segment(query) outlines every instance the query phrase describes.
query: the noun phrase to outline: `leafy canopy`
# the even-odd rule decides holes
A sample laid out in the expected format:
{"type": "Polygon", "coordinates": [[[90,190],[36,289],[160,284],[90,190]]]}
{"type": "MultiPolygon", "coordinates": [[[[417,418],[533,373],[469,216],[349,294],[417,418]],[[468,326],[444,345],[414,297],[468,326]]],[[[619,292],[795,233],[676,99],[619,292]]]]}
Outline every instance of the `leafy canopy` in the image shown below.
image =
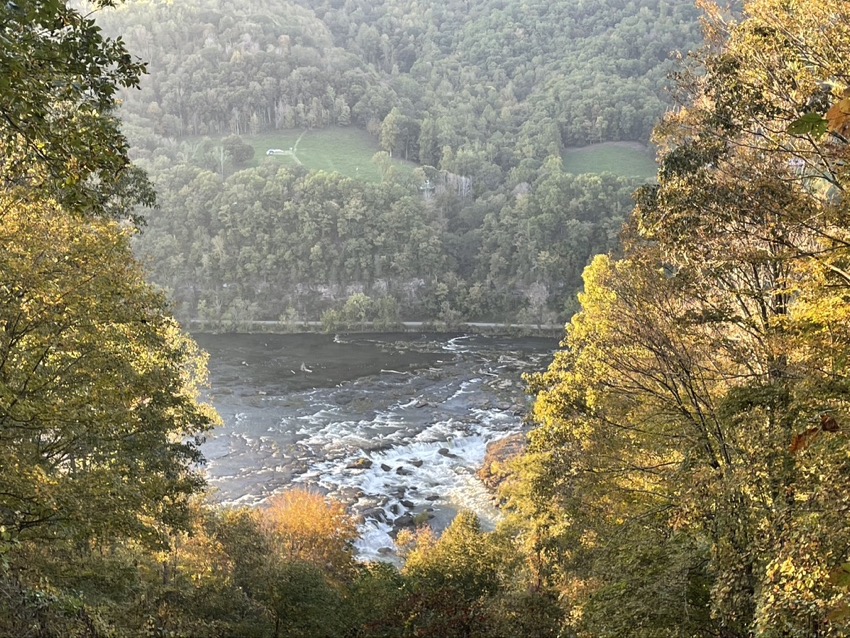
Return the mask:
{"type": "Polygon", "coordinates": [[[164,298],[145,283],[141,271],[131,256],[128,233],[114,222],[96,221],[80,223],[51,202],[23,203],[8,192],[0,194],[0,375],[0,466],[4,467],[0,500],[0,523],[18,539],[153,534],[160,523],[179,523],[188,497],[204,484],[194,465],[201,460],[198,437],[218,420],[210,408],[198,404],[197,390],[204,377],[204,358],[167,313],[164,298]]]}
{"type": "Polygon", "coordinates": [[[848,145],[843,133],[850,6],[840,1],[751,0],[739,21],[709,5],[706,20],[709,43],[698,59],[702,66],[681,76],[682,108],[669,114],[655,132],[662,155],[658,183],[640,189],[621,258],[598,257],[586,271],[581,312],[570,322],[563,348],[548,371],[534,380],[536,430],[533,434],[525,488],[516,490],[516,506],[535,515],[541,550],[552,552],[547,573],[571,597],[573,629],[586,636],[634,635],[639,636],[823,637],[845,635],[846,591],[834,574],[848,560],[847,483],[850,339],[847,302],[850,297],[850,204],[846,201],[848,145]],[[821,131],[810,111],[823,116],[827,131],[821,131]]]}
{"type": "MultiPolygon", "coordinates": [[[[21,0],[0,5],[0,187],[25,186],[45,196],[51,197],[75,213],[115,216],[126,215],[128,206],[138,203],[152,205],[154,194],[143,174],[130,164],[125,140],[112,113],[119,87],[136,87],[145,66],[131,58],[120,38],[104,38],[93,20],[59,0],[21,0]]],[[[115,4],[110,0],[97,0],[94,7],[101,8],[115,4]]]]}

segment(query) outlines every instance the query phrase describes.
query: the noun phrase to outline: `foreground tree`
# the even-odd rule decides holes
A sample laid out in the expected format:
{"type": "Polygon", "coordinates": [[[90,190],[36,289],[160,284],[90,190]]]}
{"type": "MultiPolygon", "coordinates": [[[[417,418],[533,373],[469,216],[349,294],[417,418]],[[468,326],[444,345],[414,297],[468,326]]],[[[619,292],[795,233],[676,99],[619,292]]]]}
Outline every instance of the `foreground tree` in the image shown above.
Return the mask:
{"type": "Polygon", "coordinates": [[[270,544],[284,561],[310,564],[335,578],[343,578],[352,573],[354,566],[354,555],[353,544],[358,536],[356,523],[342,504],[327,500],[319,494],[300,489],[293,489],[271,498],[267,507],[258,512],[258,521],[270,544]]]}
{"type": "MultiPolygon", "coordinates": [[[[518,638],[534,635],[543,638],[557,635],[561,619],[561,610],[548,592],[529,580],[527,571],[523,567],[522,555],[514,545],[512,532],[490,533],[483,531],[476,516],[470,512],[461,512],[438,539],[428,527],[399,536],[399,542],[406,554],[406,563],[401,573],[404,587],[396,591],[396,608],[385,617],[403,621],[403,636],[451,638],[518,638]]],[[[378,635],[395,635],[382,628],[384,632],[378,635]]]]}
{"type": "Polygon", "coordinates": [[[128,535],[154,537],[161,526],[181,523],[188,497],[204,485],[195,465],[201,460],[198,437],[217,420],[211,409],[197,402],[198,385],[204,381],[204,359],[167,313],[164,298],[146,284],[130,253],[128,232],[113,222],[79,223],[52,202],[22,203],[10,192],[0,196],[0,348],[0,463],[4,468],[0,498],[0,525],[17,540],[86,539],[128,535]]]}
{"type": "Polygon", "coordinates": [[[143,67],[132,60],[119,40],[105,39],[90,18],[56,0],[9,2],[0,7],[0,326],[0,626],[0,634],[20,636],[94,636],[114,632],[97,607],[102,604],[112,611],[135,585],[142,548],[165,545],[170,532],[188,526],[188,500],[204,486],[199,472],[201,435],[218,420],[212,409],[198,402],[198,386],[204,382],[205,360],[169,315],[164,297],[146,284],[128,243],[134,227],[109,220],[134,217],[132,207],[154,200],[146,178],[129,163],[126,144],[112,113],[118,88],[135,86],[143,67]]]}
{"type": "MultiPolygon", "coordinates": [[[[143,174],[130,163],[125,140],[112,113],[119,87],[137,87],[144,66],[131,58],[120,39],[105,38],[91,18],[57,0],[27,0],[5,3],[0,9],[0,158],[0,188],[26,187],[28,194],[36,193],[54,199],[75,213],[117,216],[128,215],[128,205],[153,203],[153,192],[143,174]]],[[[100,8],[114,5],[113,0],[97,0],[94,5],[100,8]]]]}
{"type": "Polygon", "coordinates": [[[850,342],[847,299],[850,294],[850,209],[843,195],[847,185],[844,101],[850,16],[846,3],[830,0],[804,3],[752,0],[739,23],[710,8],[704,72],[684,77],[686,104],[658,127],[662,158],[658,184],[641,189],[622,259],[598,258],[586,273],[582,309],[569,326],[564,348],[546,374],[536,379],[535,417],[542,427],[533,434],[526,495],[515,502],[546,523],[544,498],[553,497],[558,516],[541,527],[540,549],[558,551],[551,574],[573,595],[575,628],[590,635],[705,636],[839,636],[848,630],[838,613],[847,597],[835,579],[850,546],[846,465],[850,342]]]}

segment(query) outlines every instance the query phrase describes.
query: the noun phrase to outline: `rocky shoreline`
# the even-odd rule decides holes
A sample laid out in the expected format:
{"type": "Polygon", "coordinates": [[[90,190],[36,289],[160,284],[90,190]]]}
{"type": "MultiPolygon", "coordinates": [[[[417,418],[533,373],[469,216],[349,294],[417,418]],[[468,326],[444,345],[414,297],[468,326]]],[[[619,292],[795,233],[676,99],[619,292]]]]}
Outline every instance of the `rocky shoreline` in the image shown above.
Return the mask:
{"type": "Polygon", "coordinates": [[[522,454],[527,446],[527,432],[520,432],[492,442],[487,445],[485,458],[482,466],[477,473],[478,477],[497,500],[499,487],[510,475],[509,463],[522,454]]]}

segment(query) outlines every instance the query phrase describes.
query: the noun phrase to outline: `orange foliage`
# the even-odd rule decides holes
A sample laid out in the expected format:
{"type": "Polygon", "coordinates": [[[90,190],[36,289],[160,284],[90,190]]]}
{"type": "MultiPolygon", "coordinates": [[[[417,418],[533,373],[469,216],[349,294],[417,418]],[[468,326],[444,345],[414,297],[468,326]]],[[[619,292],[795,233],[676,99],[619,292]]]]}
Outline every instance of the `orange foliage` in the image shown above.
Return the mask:
{"type": "Polygon", "coordinates": [[[845,136],[850,133],[850,98],[845,97],[833,105],[824,116],[828,123],[828,127],[830,131],[840,134],[845,136]]]}
{"type": "Polygon", "coordinates": [[[260,526],[268,536],[274,548],[283,558],[306,562],[337,576],[349,571],[354,564],[353,542],[358,536],[356,522],[339,502],[329,502],[320,495],[306,490],[293,489],[270,499],[266,508],[258,511],[260,526]]]}
{"type": "Polygon", "coordinates": [[[802,433],[794,435],[789,451],[793,454],[804,450],[820,435],[821,431],[825,432],[834,433],[840,431],[840,427],[835,417],[829,414],[821,414],[820,427],[813,427],[808,429],[802,433]]]}

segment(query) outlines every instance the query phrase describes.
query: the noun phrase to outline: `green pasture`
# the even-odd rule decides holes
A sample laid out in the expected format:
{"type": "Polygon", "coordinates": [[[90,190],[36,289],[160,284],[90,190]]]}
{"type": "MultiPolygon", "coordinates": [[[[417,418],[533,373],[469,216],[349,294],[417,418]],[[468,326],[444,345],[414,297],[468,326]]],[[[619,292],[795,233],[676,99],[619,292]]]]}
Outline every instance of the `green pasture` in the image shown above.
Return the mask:
{"type": "MultiPolygon", "coordinates": [[[[257,135],[246,135],[241,138],[255,149],[253,164],[258,165],[263,162],[274,162],[286,165],[303,164],[307,169],[339,173],[352,178],[380,182],[381,176],[379,167],[372,162],[372,156],[381,150],[376,139],[363,130],[352,127],[334,127],[330,128],[307,130],[283,130],[257,135]],[[266,156],[267,149],[293,150],[293,155],[266,156]]],[[[392,160],[395,170],[409,172],[416,166],[412,163],[396,160],[392,160]]]]}
{"type": "Polygon", "coordinates": [[[635,177],[651,179],[656,176],[657,166],[652,152],[641,145],[634,143],[608,142],[577,148],[567,149],[564,153],[562,158],[564,171],[576,174],[609,172],[626,177],[635,177]]]}

